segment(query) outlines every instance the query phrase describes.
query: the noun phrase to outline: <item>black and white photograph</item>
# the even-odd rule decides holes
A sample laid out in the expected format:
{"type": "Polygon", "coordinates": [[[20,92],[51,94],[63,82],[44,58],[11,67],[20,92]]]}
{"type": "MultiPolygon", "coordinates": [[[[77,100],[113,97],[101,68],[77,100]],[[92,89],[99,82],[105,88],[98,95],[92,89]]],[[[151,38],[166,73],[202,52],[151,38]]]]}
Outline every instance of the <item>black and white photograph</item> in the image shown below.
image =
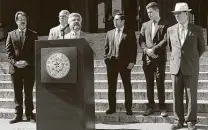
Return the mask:
{"type": "Polygon", "coordinates": [[[57,0],[0,0],[0,130],[116,130],[208,130],[208,16],[208,0],[202,0],[57,0]]]}

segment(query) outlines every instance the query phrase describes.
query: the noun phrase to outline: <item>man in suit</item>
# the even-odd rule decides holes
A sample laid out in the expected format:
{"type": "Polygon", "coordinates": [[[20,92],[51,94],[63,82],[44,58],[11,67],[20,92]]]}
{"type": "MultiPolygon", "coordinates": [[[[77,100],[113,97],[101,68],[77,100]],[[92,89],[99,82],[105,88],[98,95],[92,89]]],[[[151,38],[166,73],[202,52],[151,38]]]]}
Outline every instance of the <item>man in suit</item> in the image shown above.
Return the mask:
{"type": "Polygon", "coordinates": [[[51,29],[50,30],[48,40],[64,39],[65,39],[64,36],[70,32],[70,30],[68,26],[67,28],[68,24],[68,18],[69,14],[70,14],[68,10],[61,10],[59,14],[59,19],[60,25],[57,26],[51,29]]]}
{"type": "Polygon", "coordinates": [[[11,75],[12,80],[14,89],[14,95],[15,105],[16,115],[13,120],[10,121],[10,123],[14,123],[18,122],[22,120],[23,112],[23,95],[22,91],[24,87],[25,101],[25,113],[28,121],[34,122],[37,120],[32,112],[34,108],[33,103],[33,89],[35,74],[35,67],[34,63],[35,59],[35,51],[34,53],[35,45],[35,40],[37,40],[37,33],[29,29],[27,29],[27,16],[25,12],[20,11],[15,14],[15,20],[18,27],[18,28],[8,33],[8,36],[6,42],[6,51],[8,55],[8,58],[10,63],[9,72],[11,75]]]}
{"type": "Polygon", "coordinates": [[[163,117],[167,116],[167,113],[165,109],[165,90],[164,86],[165,74],[165,69],[167,57],[166,51],[166,47],[167,43],[165,38],[167,29],[167,25],[164,20],[160,17],[159,12],[159,5],[155,2],[150,2],[146,7],[147,12],[150,19],[149,21],[142,24],[142,27],[140,33],[139,39],[139,43],[143,51],[143,57],[142,55],[143,64],[143,68],[146,80],[147,88],[147,96],[148,100],[147,107],[143,115],[146,116],[150,115],[150,114],[154,113],[154,103],[155,105],[154,96],[154,76],[156,76],[157,92],[158,92],[159,106],[160,112],[163,117]]]}
{"type": "Polygon", "coordinates": [[[65,38],[68,39],[83,38],[84,38],[85,34],[82,30],[81,32],[82,22],[82,18],[80,14],[78,13],[71,13],[68,18],[69,29],[71,30],[67,35],[66,33],[65,38]]]}
{"type": "Polygon", "coordinates": [[[118,74],[119,72],[123,83],[125,95],[125,102],[126,114],[128,115],[132,115],[132,96],[131,75],[131,71],[134,66],[136,62],[137,50],[136,38],[135,33],[134,31],[130,30],[124,26],[125,21],[125,17],[124,14],[116,14],[114,18],[114,23],[115,29],[108,31],[106,35],[104,53],[104,60],[107,67],[108,88],[108,94],[109,108],[106,112],[106,114],[111,114],[116,112],[116,98],[117,80],[118,74]]]}
{"type": "Polygon", "coordinates": [[[173,12],[178,23],[168,28],[167,32],[167,36],[169,44],[171,48],[170,67],[170,71],[172,75],[173,88],[174,96],[174,103],[173,107],[175,122],[171,127],[173,130],[182,128],[185,120],[188,126],[188,130],[196,130],[195,126],[197,119],[197,89],[198,85],[199,65],[199,59],[205,50],[205,42],[202,30],[199,26],[189,23],[188,15],[191,10],[186,3],[177,3],[173,12]],[[184,119],[184,106],[183,102],[184,92],[184,88],[185,90],[188,101],[187,102],[188,106],[187,115],[186,119],[184,119]]]}

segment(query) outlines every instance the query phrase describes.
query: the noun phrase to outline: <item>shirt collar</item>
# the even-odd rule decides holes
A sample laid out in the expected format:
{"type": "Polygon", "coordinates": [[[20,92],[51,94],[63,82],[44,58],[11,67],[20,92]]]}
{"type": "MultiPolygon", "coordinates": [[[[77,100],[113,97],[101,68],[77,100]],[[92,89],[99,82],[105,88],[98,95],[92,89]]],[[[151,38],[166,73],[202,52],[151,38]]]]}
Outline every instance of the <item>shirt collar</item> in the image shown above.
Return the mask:
{"type": "Polygon", "coordinates": [[[187,29],[188,27],[188,20],[187,22],[183,24],[183,25],[179,23],[179,28],[185,27],[183,28],[187,29]]]}
{"type": "Polygon", "coordinates": [[[21,32],[23,31],[25,33],[26,32],[26,28],[23,30],[22,30],[18,28],[18,31],[21,32]]]}
{"type": "Polygon", "coordinates": [[[80,36],[81,31],[80,30],[76,32],[75,31],[71,31],[72,34],[75,33],[80,36]]]}
{"type": "Polygon", "coordinates": [[[156,20],[152,20],[152,24],[153,22],[154,24],[159,22],[161,18],[160,18],[156,20]]]}
{"type": "MultiPolygon", "coordinates": [[[[123,33],[124,26],[119,29],[121,33],[122,31],[123,33]]],[[[116,31],[118,31],[118,28],[116,28],[116,31]]]]}

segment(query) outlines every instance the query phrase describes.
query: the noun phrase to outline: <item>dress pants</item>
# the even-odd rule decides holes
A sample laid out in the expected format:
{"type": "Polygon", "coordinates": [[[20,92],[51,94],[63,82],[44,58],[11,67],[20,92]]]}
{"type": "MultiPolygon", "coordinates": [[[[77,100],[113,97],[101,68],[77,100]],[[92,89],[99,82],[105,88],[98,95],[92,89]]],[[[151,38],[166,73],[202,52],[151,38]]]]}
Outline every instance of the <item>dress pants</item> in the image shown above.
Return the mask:
{"type": "Polygon", "coordinates": [[[25,107],[25,112],[26,116],[30,116],[31,115],[34,108],[33,103],[33,95],[34,77],[34,69],[30,68],[26,68],[22,69],[16,69],[14,74],[11,74],[12,82],[13,82],[14,92],[15,108],[16,112],[14,112],[18,115],[22,116],[23,114],[23,89],[24,87],[25,101],[24,99],[25,107]]]}
{"type": "Polygon", "coordinates": [[[172,75],[172,81],[174,94],[174,104],[173,109],[174,113],[174,117],[176,121],[183,123],[184,121],[189,122],[196,122],[197,118],[197,96],[198,78],[198,72],[192,75],[186,75],[182,74],[181,70],[179,70],[178,74],[174,75],[172,75]],[[185,88],[187,103],[187,116],[185,120],[184,118],[184,105],[183,101],[184,95],[184,90],[185,88]]]}
{"type": "Polygon", "coordinates": [[[144,62],[143,63],[143,68],[146,80],[147,90],[147,94],[148,102],[147,107],[153,109],[154,107],[155,102],[154,99],[154,77],[156,77],[157,91],[158,92],[159,106],[160,109],[165,109],[165,90],[164,86],[165,78],[165,72],[166,62],[162,62],[156,59],[154,61],[153,59],[150,63],[144,62]]]}
{"type": "Polygon", "coordinates": [[[118,74],[119,72],[123,83],[125,95],[125,107],[127,111],[131,110],[132,108],[132,94],[131,77],[131,70],[126,68],[122,68],[119,64],[119,61],[114,57],[110,58],[112,59],[106,59],[105,61],[107,68],[108,87],[108,95],[109,109],[114,110],[116,110],[116,98],[117,82],[118,74]]]}

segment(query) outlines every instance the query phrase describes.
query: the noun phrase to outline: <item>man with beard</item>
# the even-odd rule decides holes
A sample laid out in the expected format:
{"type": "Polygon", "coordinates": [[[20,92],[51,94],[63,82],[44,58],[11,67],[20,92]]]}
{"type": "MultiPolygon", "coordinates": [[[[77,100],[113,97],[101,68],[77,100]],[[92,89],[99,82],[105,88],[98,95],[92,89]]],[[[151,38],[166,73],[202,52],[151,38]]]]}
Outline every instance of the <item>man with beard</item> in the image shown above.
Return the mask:
{"type": "Polygon", "coordinates": [[[33,103],[33,89],[35,74],[35,64],[34,66],[35,56],[34,52],[35,46],[35,40],[37,40],[37,33],[29,29],[27,29],[27,16],[25,12],[20,11],[15,14],[15,20],[18,27],[18,29],[16,29],[8,33],[8,36],[6,42],[6,50],[8,57],[9,62],[10,62],[9,72],[11,75],[12,80],[14,89],[14,95],[16,115],[13,120],[10,121],[11,124],[16,123],[22,121],[23,111],[23,95],[22,91],[24,87],[25,101],[25,111],[26,117],[28,121],[34,122],[37,120],[32,112],[34,108],[33,103]]]}
{"type": "Polygon", "coordinates": [[[71,33],[66,34],[65,37],[67,39],[73,39],[80,38],[84,38],[84,34],[81,30],[82,17],[81,16],[79,13],[71,13],[69,16],[68,21],[69,27],[71,31],[69,32],[71,33]]]}
{"type": "Polygon", "coordinates": [[[60,11],[59,15],[59,19],[60,25],[57,26],[51,29],[50,30],[49,36],[48,39],[49,40],[64,39],[64,35],[68,34],[70,31],[69,27],[67,27],[68,25],[68,18],[69,14],[70,14],[68,10],[64,10],[60,11]]]}

